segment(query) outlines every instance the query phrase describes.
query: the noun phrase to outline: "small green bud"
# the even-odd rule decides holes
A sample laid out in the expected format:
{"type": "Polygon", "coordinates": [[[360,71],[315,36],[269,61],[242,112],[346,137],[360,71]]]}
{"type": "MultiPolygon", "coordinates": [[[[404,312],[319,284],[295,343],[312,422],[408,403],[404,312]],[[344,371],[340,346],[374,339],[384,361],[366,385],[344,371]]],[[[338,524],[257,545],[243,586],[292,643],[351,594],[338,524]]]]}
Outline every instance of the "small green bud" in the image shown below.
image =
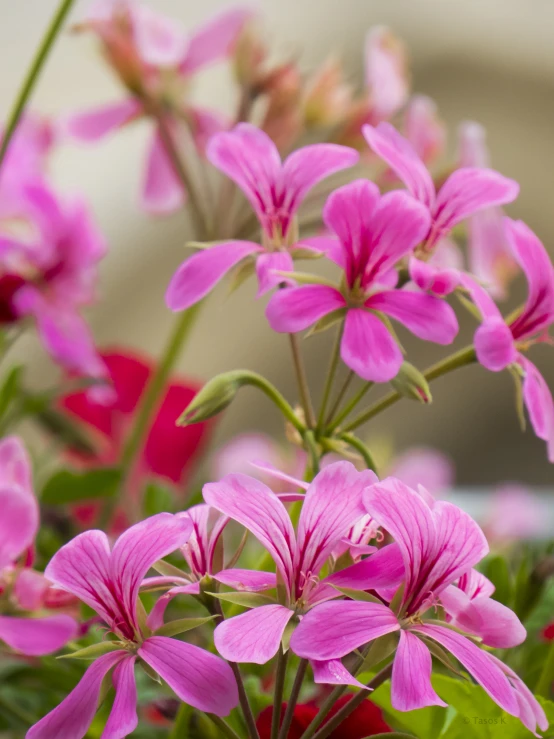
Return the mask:
{"type": "Polygon", "coordinates": [[[423,374],[414,366],[411,363],[404,361],[396,377],[390,383],[398,393],[403,396],[425,404],[432,403],[432,397],[429,386],[423,374]]]}
{"type": "Polygon", "coordinates": [[[218,414],[230,405],[242,384],[239,372],[233,371],[216,376],[204,385],[181,415],[177,421],[177,426],[184,426],[204,421],[218,414]]]}

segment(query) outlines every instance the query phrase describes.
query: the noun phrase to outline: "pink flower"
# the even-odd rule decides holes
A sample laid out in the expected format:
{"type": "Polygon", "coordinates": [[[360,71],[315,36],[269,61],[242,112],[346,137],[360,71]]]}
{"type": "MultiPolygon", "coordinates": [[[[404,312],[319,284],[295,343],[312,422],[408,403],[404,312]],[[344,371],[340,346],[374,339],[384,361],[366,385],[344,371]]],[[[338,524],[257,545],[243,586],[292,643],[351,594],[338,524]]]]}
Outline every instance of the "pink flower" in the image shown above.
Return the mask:
{"type": "Polygon", "coordinates": [[[547,535],[548,527],[548,513],[541,498],[526,487],[518,484],[508,483],[500,486],[491,497],[483,527],[487,535],[488,541],[498,546],[533,539],[541,535],[547,535]]]}
{"type": "Polygon", "coordinates": [[[208,159],[235,182],[243,191],[257,215],[262,231],[262,244],[246,241],[228,241],[198,252],[184,262],[173,277],[166,293],[166,302],[170,309],[176,311],[188,308],[209,293],[228,271],[250,255],[255,255],[260,296],[285,280],[275,271],[292,271],[295,250],[305,247],[300,243],[296,243],[295,215],[307,192],[324,178],[335,172],[353,165],[358,159],[358,153],[345,147],[332,144],[315,144],[295,151],[282,163],[276,146],[268,136],[253,125],[242,123],[229,132],[217,134],[211,140],[207,149],[208,159]]]}
{"type": "MultiPolygon", "coordinates": [[[[9,606],[8,612],[12,613],[14,608],[20,611],[37,611],[44,607],[50,584],[41,574],[21,565],[18,561],[32,546],[39,526],[39,509],[32,487],[30,462],[21,441],[16,437],[6,437],[0,443],[0,542],[0,613],[5,605],[9,606]]],[[[0,615],[0,639],[17,651],[29,656],[37,656],[54,652],[77,635],[77,623],[67,615],[57,615],[34,618],[0,615]]]]}
{"type": "MultiPolygon", "coordinates": [[[[46,184],[31,182],[22,187],[19,200],[20,214],[28,231],[21,236],[12,234],[8,222],[0,223],[0,297],[2,301],[0,315],[5,322],[11,323],[25,316],[32,316],[35,320],[41,341],[54,360],[70,371],[86,376],[101,379],[108,377],[106,367],[98,355],[89,328],[80,314],[80,309],[94,301],[98,264],[107,251],[105,241],[95,226],[83,201],[62,202],[46,184]]],[[[107,399],[111,393],[107,387],[97,386],[89,392],[99,399],[107,399]]]]}
{"type": "Polygon", "coordinates": [[[425,237],[424,252],[430,252],[440,239],[448,234],[455,225],[484,208],[511,202],[517,197],[519,186],[515,181],[506,178],[493,170],[481,167],[469,168],[460,168],[450,175],[437,192],[430,174],[411,144],[388,123],[381,123],[376,127],[369,125],[364,126],[363,133],[367,142],[374,152],[385,161],[404,183],[413,197],[425,205],[429,211],[431,218],[430,226],[425,237]]]}
{"type": "Polygon", "coordinates": [[[359,472],[348,462],[340,462],[328,466],[315,477],[305,495],[296,534],[286,509],[280,499],[262,483],[244,475],[230,475],[221,481],[204,485],[204,498],[209,505],[245,526],[269,552],[275,562],[286,593],[286,606],[277,603],[261,606],[220,623],[215,631],[215,643],[220,654],[230,661],[264,664],[277,653],[285,628],[294,616],[308,611],[325,600],[336,597],[340,594],[331,584],[348,587],[352,577],[361,578],[368,588],[391,582],[400,570],[401,564],[390,547],[371,558],[370,563],[362,561],[319,582],[319,575],[327,559],[352,526],[365,515],[361,500],[363,491],[375,482],[375,475],[369,471],[359,472]]]}
{"type": "Polygon", "coordinates": [[[452,460],[446,455],[435,449],[423,447],[414,447],[395,458],[390,474],[400,480],[406,485],[414,489],[421,485],[436,498],[443,497],[452,487],[454,483],[455,472],[452,460]]]}
{"type": "Polygon", "coordinates": [[[406,138],[410,143],[420,159],[427,164],[434,162],[443,152],[445,146],[446,132],[445,126],[438,116],[436,103],[429,97],[422,95],[413,95],[409,101],[404,116],[404,129],[406,138]]]}
{"type": "Polygon", "coordinates": [[[280,291],[272,297],[266,312],[271,327],[278,332],[297,332],[307,328],[327,314],[337,311],[346,311],[346,316],[341,351],[342,360],[362,378],[369,381],[385,382],[395,377],[403,361],[401,350],[380,315],[385,315],[398,321],[419,338],[441,344],[451,344],[458,329],[455,313],[446,303],[433,296],[406,289],[395,290],[388,287],[396,281],[395,266],[401,258],[410,253],[428,232],[429,218],[426,208],[406,193],[395,192],[380,196],[378,188],[367,180],[357,180],[331,193],[325,206],[323,216],[326,226],[337,238],[319,237],[308,240],[309,244],[326,252],[345,272],[345,286],[343,290],[325,285],[305,285],[280,291]]]}
{"type": "Polygon", "coordinates": [[[190,519],[162,513],[133,526],[120,536],[111,550],[106,535],[98,530],[84,532],[60,549],[53,557],[46,570],[47,576],[58,586],[72,593],[97,612],[115,637],[114,650],[95,660],[76,687],[61,704],[31,728],[26,739],[52,739],[59,736],[83,739],[94,717],[104,677],[111,671],[116,694],[112,709],[103,733],[104,739],[114,739],[126,736],[134,731],[138,722],[136,711],[137,696],[134,675],[135,661],[142,661],[164,679],[181,700],[200,710],[223,716],[228,714],[238,702],[237,688],[231,669],[218,657],[198,647],[179,640],[157,635],[141,624],[137,608],[140,584],[153,564],[185,543],[191,529],[190,519]]]}
{"type": "MultiPolygon", "coordinates": [[[[103,3],[98,6],[86,25],[99,35],[109,59],[131,95],[121,102],[111,103],[91,111],[70,116],[65,123],[65,130],[78,141],[93,142],[141,117],[149,115],[147,99],[160,100],[166,112],[166,124],[172,133],[178,131],[179,120],[185,120],[200,152],[203,152],[207,141],[211,135],[225,127],[226,123],[220,114],[188,103],[186,91],[192,77],[207,65],[230,56],[235,41],[252,12],[243,8],[235,8],[220,14],[190,36],[174,22],[144,6],[124,0],[118,3],[103,3]]],[[[157,126],[153,132],[148,149],[141,199],[144,209],[154,213],[167,213],[178,209],[184,202],[186,195],[163,146],[157,126]]]]}
{"type": "MultiPolygon", "coordinates": [[[[385,620],[385,610],[398,621],[389,625],[388,632],[399,631],[399,642],[392,669],[391,701],[394,709],[406,711],[432,705],[446,705],[433,689],[430,679],[432,662],[428,642],[436,642],[452,654],[487,692],[500,707],[529,725],[529,707],[534,718],[532,722],[544,730],[547,726],[546,716],[535,699],[530,697],[523,708],[520,698],[522,687],[513,677],[507,678],[507,668],[465,636],[445,625],[424,621],[425,615],[436,603],[446,599],[454,584],[487,553],[488,547],[483,533],[469,516],[452,504],[440,501],[430,506],[423,497],[392,477],[365,490],[363,495],[365,505],[371,516],[391,534],[404,562],[405,578],[401,600],[396,615],[385,605],[361,601],[336,601],[322,604],[305,615],[291,638],[291,647],[299,656],[345,669],[340,661],[348,653],[375,638],[375,624],[385,620]]],[[[486,596],[473,598],[473,606],[481,608],[481,615],[487,619],[486,627],[495,633],[495,624],[489,621],[498,617],[497,605],[486,596]]],[[[510,628],[510,643],[519,643],[526,633],[513,613],[503,623],[510,628]]],[[[377,591],[387,601],[386,591],[377,591]]],[[[500,634],[503,640],[508,641],[508,634],[500,634]]]]}
{"type": "Polygon", "coordinates": [[[473,280],[465,279],[462,284],[468,290],[482,317],[482,322],[475,334],[474,344],[478,361],[487,369],[497,372],[512,366],[518,374],[523,376],[523,400],[527,408],[532,426],[537,436],[547,442],[549,460],[554,463],[554,403],[548,386],[537,368],[520,351],[537,342],[546,340],[548,327],[554,322],[554,269],[545,248],[534,233],[522,221],[504,220],[506,235],[514,256],[527,278],[529,289],[527,300],[521,312],[507,324],[489,294],[473,280]]]}

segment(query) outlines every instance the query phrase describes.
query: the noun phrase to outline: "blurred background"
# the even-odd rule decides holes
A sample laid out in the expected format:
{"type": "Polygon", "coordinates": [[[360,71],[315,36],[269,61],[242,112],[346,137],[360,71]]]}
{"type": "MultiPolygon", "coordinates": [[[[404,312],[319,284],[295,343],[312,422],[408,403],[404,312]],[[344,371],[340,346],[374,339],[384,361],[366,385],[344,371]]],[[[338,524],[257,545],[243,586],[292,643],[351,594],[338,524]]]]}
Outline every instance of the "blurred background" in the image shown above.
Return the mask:
{"type": "MultiPolygon", "coordinates": [[[[527,222],[554,253],[554,6],[550,0],[465,0],[457,3],[432,0],[265,0],[259,3],[269,41],[280,55],[298,58],[306,70],[312,69],[333,50],[342,58],[352,78],[362,83],[363,39],[371,25],[386,24],[405,41],[411,56],[414,91],[433,96],[450,130],[449,151],[454,152],[457,124],[466,118],[478,121],[487,128],[493,166],[521,183],[521,197],[508,213],[527,222]]],[[[56,179],[66,190],[77,189],[87,196],[111,248],[102,268],[102,300],[89,315],[99,346],[128,345],[159,356],[173,319],[162,300],[168,281],[185,254],[188,224],[184,216],[154,219],[139,211],[138,183],[142,170],[147,126],[140,123],[88,149],[65,143],[56,155],[56,179]]],[[[515,411],[513,382],[508,373],[495,376],[475,366],[438,381],[433,387],[434,403],[428,408],[406,400],[379,417],[365,432],[367,437],[400,450],[412,445],[432,445],[451,455],[456,465],[458,482],[466,487],[513,480],[540,486],[552,485],[554,473],[546,458],[545,446],[530,430],[522,434],[515,411]]],[[[255,286],[253,281],[227,298],[224,287],[205,305],[178,371],[201,380],[228,369],[247,367],[268,376],[291,400],[296,396],[286,337],[273,335],[265,322],[262,303],[254,303],[255,286]]],[[[90,37],[65,35],[58,43],[46,67],[34,99],[34,109],[56,116],[119,98],[122,93],[90,37]]],[[[7,112],[38,41],[57,4],[57,0],[0,0],[3,21],[0,27],[0,110],[7,112]]],[[[255,429],[282,435],[277,414],[253,391],[245,391],[226,413],[218,428],[216,444],[238,432],[255,429]]],[[[213,0],[195,3],[178,0],[151,0],[151,6],[190,27],[232,3],[213,0]]],[[[199,78],[192,94],[199,102],[232,108],[233,100],[228,74],[218,68],[199,78]]],[[[327,333],[304,341],[309,378],[315,394],[321,390],[332,334],[327,333]]],[[[30,339],[17,350],[28,355],[36,383],[51,381],[56,372],[35,342],[30,339]]],[[[422,368],[442,356],[442,351],[401,334],[413,363],[422,368]]],[[[538,346],[532,357],[554,388],[553,350],[538,346]]],[[[506,313],[525,298],[525,284],[516,283],[506,313]]],[[[470,340],[472,324],[463,325],[458,347],[470,340]]],[[[79,20],[88,4],[77,1],[71,20],[79,20]]]]}

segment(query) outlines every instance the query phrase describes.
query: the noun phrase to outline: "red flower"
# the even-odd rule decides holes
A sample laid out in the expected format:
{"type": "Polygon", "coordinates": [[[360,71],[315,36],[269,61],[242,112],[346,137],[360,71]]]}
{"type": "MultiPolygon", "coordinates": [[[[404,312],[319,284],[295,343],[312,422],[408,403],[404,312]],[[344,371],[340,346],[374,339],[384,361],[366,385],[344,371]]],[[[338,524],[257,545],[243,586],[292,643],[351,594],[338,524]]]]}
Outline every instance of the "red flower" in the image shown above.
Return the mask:
{"type": "Polygon", "coordinates": [[[542,633],[543,638],[548,641],[554,640],[554,622],[552,623],[551,623],[545,627],[542,633]]]}
{"type": "MultiPolygon", "coordinates": [[[[84,392],[73,393],[62,398],[61,405],[63,409],[83,423],[98,437],[99,451],[94,458],[79,456],[79,463],[85,466],[117,465],[126,441],[133,425],[138,405],[154,370],[152,362],[119,348],[101,355],[108,368],[115,392],[115,399],[111,404],[103,405],[94,401],[84,392]]],[[[182,485],[190,474],[202,446],[207,438],[209,425],[200,423],[187,427],[176,427],[176,421],[199,389],[199,385],[187,380],[169,382],[165,391],[132,476],[131,488],[136,491],[147,478],[158,477],[175,485],[182,485]]]]}
{"type": "MultiPolygon", "coordinates": [[[[383,720],[381,709],[366,699],[362,704],[358,706],[342,724],[329,735],[329,739],[359,739],[381,733],[390,733],[391,729],[383,720]]],[[[287,739],[299,739],[305,731],[318,712],[318,706],[314,703],[296,705],[287,739]]],[[[261,739],[270,739],[273,705],[261,712],[256,723],[261,739]]],[[[327,721],[349,701],[352,696],[344,696],[337,701],[329,715],[327,721]]],[[[283,704],[283,715],[287,704],[283,704]]]]}

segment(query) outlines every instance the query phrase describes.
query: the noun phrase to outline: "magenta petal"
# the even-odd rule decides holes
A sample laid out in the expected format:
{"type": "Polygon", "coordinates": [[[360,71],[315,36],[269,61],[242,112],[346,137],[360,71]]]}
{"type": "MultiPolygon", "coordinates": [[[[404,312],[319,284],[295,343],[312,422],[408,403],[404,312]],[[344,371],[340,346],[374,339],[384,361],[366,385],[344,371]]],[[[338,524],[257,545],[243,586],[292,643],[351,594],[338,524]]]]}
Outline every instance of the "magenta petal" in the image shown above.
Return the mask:
{"type": "Polygon", "coordinates": [[[281,290],[273,295],[266,309],[266,316],[272,329],[282,333],[294,333],[304,330],[332,311],[345,307],[344,297],[334,288],[321,285],[304,285],[281,290]]]}
{"type": "Polygon", "coordinates": [[[435,190],[432,179],[427,169],[407,139],[400,135],[391,124],[383,122],[375,128],[369,125],[363,125],[362,132],[368,144],[379,157],[384,160],[404,183],[413,196],[429,208],[433,205],[435,198],[435,190]]]}
{"type": "Polygon", "coordinates": [[[349,685],[363,689],[367,687],[355,678],[344,666],[340,660],[318,661],[314,659],[311,663],[315,684],[349,685]]]}
{"type": "Polygon", "coordinates": [[[116,667],[113,674],[113,681],[115,689],[115,697],[109,717],[104,729],[101,739],[123,739],[134,731],[138,724],[137,707],[137,692],[134,674],[135,656],[129,656],[121,661],[116,667]]]}
{"type": "Polygon", "coordinates": [[[490,658],[508,678],[515,692],[520,710],[519,717],[523,724],[532,732],[536,734],[537,725],[544,733],[548,728],[548,720],[544,710],[527,686],[515,672],[495,656],[490,654],[490,658]]]}
{"type": "Polygon", "coordinates": [[[184,59],[189,46],[188,36],[176,21],[153,11],[145,5],[135,5],[132,9],[134,41],[138,54],[142,62],[151,67],[177,67],[184,59]]]}
{"type": "Polygon", "coordinates": [[[261,297],[270,290],[280,284],[295,284],[292,280],[276,272],[290,272],[294,271],[294,264],[291,256],[288,251],[265,252],[259,255],[256,261],[256,271],[259,287],[256,297],[261,297]]]}
{"type": "Polygon", "coordinates": [[[400,711],[408,711],[434,705],[446,707],[447,705],[435,692],[431,683],[432,662],[430,650],[418,637],[408,631],[401,630],[400,635],[400,641],[394,658],[391,683],[391,702],[394,708],[400,711]]]}
{"type": "Polygon", "coordinates": [[[519,711],[517,702],[512,689],[506,677],[494,662],[488,653],[482,650],[465,637],[448,628],[434,625],[420,625],[412,631],[420,633],[434,640],[454,655],[473,677],[486,691],[497,704],[507,712],[517,716],[519,711]]]}
{"type": "Polygon", "coordinates": [[[42,618],[24,618],[5,616],[0,616],[0,639],[6,643],[15,650],[23,654],[33,656],[39,656],[55,652],[76,636],[77,632],[77,624],[74,619],[66,615],[55,615],[42,618]]]}
{"type": "Polygon", "coordinates": [[[404,564],[398,544],[389,544],[365,559],[325,578],[322,584],[326,584],[346,588],[352,588],[360,590],[380,589],[386,587],[394,587],[400,584],[405,572],[404,564]]]}
{"type": "Polygon", "coordinates": [[[225,717],[238,703],[238,692],[234,676],[231,669],[221,658],[193,645],[178,640],[160,636],[154,636],[147,639],[138,650],[139,656],[163,678],[181,700],[199,710],[225,717]]]}
{"type": "Polygon", "coordinates": [[[375,315],[363,309],[350,309],[347,313],[341,347],[341,356],[346,365],[364,380],[378,382],[387,382],[395,377],[403,361],[401,350],[383,322],[375,315]]]}
{"type": "Polygon", "coordinates": [[[274,573],[235,568],[233,569],[225,569],[212,576],[217,581],[227,586],[236,590],[250,592],[259,592],[277,587],[277,579],[274,573]]]}
{"type": "Polygon", "coordinates": [[[396,616],[386,605],[360,601],[332,601],[315,606],[303,618],[291,637],[291,648],[299,657],[322,661],[340,659],[363,644],[400,628],[396,616]]]}
{"type": "Polygon", "coordinates": [[[84,142],[95,142],[124,125],[142,113],[142,104],[132,97],[122,101],[102,106],[96,109],[77,114],[73,114],[62,122],[62,127],[71,137],[84,142]]]}
{"type": "Polygon", "coordinates": [[[527,632],[517,616],[511,609],[491,598],[485,597],[479,597],[472,601],[473,606],[479,614],[482,620],[482,626],[477,635],[481,637],[485,645],[495,648],[509,648],[519,645],[525,640],[527,632]]]}
{"type": "MultiPolygon", "coordinates": [[[[166,609],[173,598],[181,594],[196,595],[200,594],[200,586],[199,582],[193,582],[186,585],[173,587],[159,597],[149,614],[147,620],[147,624],[148,628],[155,632],[164,625],[164,618],[166,609]]],[[[151,578],[153,581],[157,578],[151,578]]],[[[143,584],[148,581],[143,581],[143,584]]]]}
{"type": "Polygon", "coordinates": [[[257,607],[247,612],[224,621],[218,625],[214,632],[214,642],[219,653],[228,661],[264,664],[274,657],[278,650],[285,628],[293,615],[293,611],[283,606],[276,604],[257,607]]]}
{"type": "Polygon", "coordinates": [[[540,372],[531,362],[521,355],[518,360],[525,370],[525,377],[523,383],[523,394],[525,403],[531,423],[536,435],[547,442],[548,458],[550,462],[554,462],[554,401],[549,388],[540,372]]]}
{"type": "Polygon", "coordinates": [[[148,213],[159,214],[170,213],[176,211],[183,205],[186,196],[182,183],[178,177],[171,162],[168,157],[157,128],[153,133],[148,152],[145,172],[141,195],[141,205],[148,213]]]}
{"type": "Polygon", "coordinates": [[[26,735],[26,739],[83,739],[95,715],[98,701],[103,680],[109,670],[128,655],[126,651],[116,651],[103,656],[94,661],[72,692],[54,709],[36,724],[30,728],[26,735]]]}
{"type": "Polygon", "coordinates": [[[17,573],[13,593],[18,604],[23,610],[32,611],[39,609],[42,605],[44,596],[50,586],[49,582],[42,573],[29,568],[24,568],[17,573]]]}
{"type": "Polygon", "coordinates": [[[455,269],[439,267],[429,262],[425,262],[416,258],[411,258],[409,262],[409,269],[410,277],[413,281],[421,290],[430,292],[440,297],[446,296],[455,290],[460,281],[459,274],[455,269]]]}
{"type": "Polygon", "coordinates": [[[206,296],[225,275],[230,270],[247,256],[261,251],[261,247],[253,242],[243,241],[231,241],[219,244],[196,253],[183,262],[171,279],[165,297],[167,306],[174,311],[181,311],[193,305],[206,296]]]}
{"type": "Polygon", "coordinates": [[[254,14],[252,9],[247,7],[233,7],[232,9],[220,13],[196,30],[190,39],[188,50],[181,66],[181,71],[187,75],[195,72],[213,62],[223,59],[231,53],[235,42],[242,29],[254,14]]]}
{"type": "Polygon", "coordinates": [[[451,344],[458,332],[458,324],[455,313],[448,303],[433,296],[407,290],[395,290],[376,293],[366,302],[366,306],[382,312],[401,323],[416,336],[424,340],[444,345],[451,344]]]}
{"type": "Polygon", "coordinates": [[[402,108],[408,99],[409,87],[409,81],[406,69],[406,61],[405,50],[401,42],[386,27],[378,26],[372,28],[366,36],[365,49],[365,69],[366,85],[368,89],[372,118],[383,120],[389,119],[402,108]]]}
{"type": "Polygon", "coordinates": [[[503,320],[499,319],[489,319],[484,321],[475,333],[474,340],[475,349],[477,358],[480,364],[489,370],[496,372],[501,371],[516,361],[517,353],[512,334],[510,330],[503,320]]]}

